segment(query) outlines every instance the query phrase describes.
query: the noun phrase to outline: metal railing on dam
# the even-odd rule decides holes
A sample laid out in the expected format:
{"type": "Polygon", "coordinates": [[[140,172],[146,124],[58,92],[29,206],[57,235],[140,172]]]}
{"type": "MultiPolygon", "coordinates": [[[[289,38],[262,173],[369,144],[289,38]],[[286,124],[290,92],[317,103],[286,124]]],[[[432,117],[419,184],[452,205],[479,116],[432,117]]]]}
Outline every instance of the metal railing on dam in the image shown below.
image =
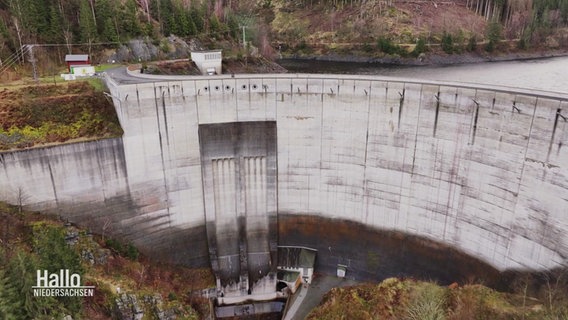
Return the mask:
{"type": "MultiPolygon", "coordinates": [[[[498,270],[543,270],[567,265],[568,252],[568,94],[464,84],[364,76],[283,74],[279,75],[227,75],[207,77],[108,78],[107,82],[124,132],[122,154],[98,150],[98,161],[86,161],[86,154],[55,161],[55,153],[67,153],[63,147],[0,154],[0,176],[3,190],[15,189],[14,176],[22,181],[32,208],[56,208],[71,219],[100,231],[106,218],[111,221],[113,234],[132,240],[148,255],[190,265],[209,265],[211,257],[217,257],[217,267],[228,272],[219,280],[234,291],[260,290],[271,283],[249,273],[251,269],[263,276],[273,270],[275,241],[282,245],[305,245],[318,249],[317,265],[330,272],[338,264],[347,265],[348,273],[362,277],[382,274],[463,275],[475,271],[471,264],[454,262],[462,252],[498,270]],[[63,172],[64,161],[80,162],[63,172]],[[220,243],[232,243],[231,250],[216,245],[220,243]],[[114,175],[110,167],[125,167],[114,175]],[[234,285],[245,279],[251,286],[234,285]],[[90,173],[86,176],[74,174],[74,170],[90,173]],[[444,246],[453,248],[448,257],[444,246]],[[82,185],[78,190],[66,185],[82,185]],[[429,249],[436,254],[421,254],[429,249]]],[[[11,200],[7,190],[2,198],[11,200]]]]}

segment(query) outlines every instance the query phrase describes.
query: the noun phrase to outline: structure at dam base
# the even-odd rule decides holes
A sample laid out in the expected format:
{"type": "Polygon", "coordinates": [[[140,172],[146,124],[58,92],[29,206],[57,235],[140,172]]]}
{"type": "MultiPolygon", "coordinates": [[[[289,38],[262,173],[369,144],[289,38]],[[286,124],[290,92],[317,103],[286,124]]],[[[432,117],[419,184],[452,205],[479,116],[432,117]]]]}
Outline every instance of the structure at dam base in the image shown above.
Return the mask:
{"type": "Polygon", "coordinates": [[[107,76],[107,81],[125,136],[117,139],[0,153],[0,198],[17,204],[16,194],[26,193],[25,204],[31,209],[55,212],[74,222],[124,238],[152,257],[191,266],[211,266],[217,277],[219,291],[224,295],[263,295],[274,291],[277,245],[317,248],[316,269],[333,274],[338,264],[346,265],[348,278],[367,279],[395,276],[417,276],[452,281],[484,277],[496,280],[501,272],[512,270],[541,271],[568,265],[568,95],[506,88],[364,76],[283,74],[197,77],[148,77],[133,84],[122,84],[107,76]]]}

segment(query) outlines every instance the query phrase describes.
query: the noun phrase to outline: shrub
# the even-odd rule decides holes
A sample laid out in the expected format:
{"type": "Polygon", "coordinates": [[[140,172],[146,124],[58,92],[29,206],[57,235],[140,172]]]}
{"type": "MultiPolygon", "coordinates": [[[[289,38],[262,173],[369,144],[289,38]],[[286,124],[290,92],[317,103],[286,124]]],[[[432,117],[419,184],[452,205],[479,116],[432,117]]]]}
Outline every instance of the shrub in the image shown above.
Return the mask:
{"type": "Polygon", "coordinates": [[[421,283],[420,286],[416,290],[416,294],[408,306],[405,319],[410,320],[446,320],[446,315],[445,307],[446,303],[446,293],[447,289],[438,286],[432,283],[421,283]]]}
{"type": "Polygon", "coordinates": [[[419,38],[415,47],[411,54],[413,57],[417,57],[421,54],[425,52],[426,52],[427,48],[426,47],[426,43],[424,39],[423,38],[419,38]]]}
{"type": "Polygon", "coordinates": [[[127,246],[126,253],[126,257],[131,260],[133,260],[133,261],[138,259],[139,253],[136,247],[129,243],[127,246]]]}
{"type": "Polygon", "coordinates": [[[303,53],[308,54],[312,52],[312,49],[305,40],[303,40],[296,46],[296,50],[299,51],[301,51],[303,53]]]}
{"type": "Polygon", "coordinates": [[[433,298],[425,298],[413,303],[408,309],[407,312],[407,320],[445,320],[446,318],[443,308],[443,301],[437,300],[433,298]]]}
{"type": "Polygon", "coordinates": [[[452,35],[448,33],[444,33],[442,37],[441,44],[443,51],[449,54],[452,54],[454,51],[454,46],[453,39],[452,35]]]}
{"type": "Polygon", "coordinates": [[[393,43],[391,39],[384,37],[381,36],[377,41],[377,49],[384,53],[389,54],[397,54],[404,55],[405,51],[399,46],[393,43]]]}
{"type": "Polygon", "coordinates": [[[495,47],[501,38],[501,25],[500,23],[496,21],[492,21],[488,26],[487,32],[487,36],[488,42],[486,46],[486,51],[491,52],[495,49],[495,47]]]}
{"type": "Polygon", "coordinates": [[[469,38],[467,46],[467,51],[469,51],[471,52],[476,50],[477,46],[477,40],[474,34],[469,38]]]}
{"type": "Polygon", "coordinates": [[[131,244],[126,244],[122,243],[117,240],[113,239],[108,239],[104,242],[106,246],[120,255],[134,261],[135,260],[139,257],[139,253],[136,247],[131,244]]]}

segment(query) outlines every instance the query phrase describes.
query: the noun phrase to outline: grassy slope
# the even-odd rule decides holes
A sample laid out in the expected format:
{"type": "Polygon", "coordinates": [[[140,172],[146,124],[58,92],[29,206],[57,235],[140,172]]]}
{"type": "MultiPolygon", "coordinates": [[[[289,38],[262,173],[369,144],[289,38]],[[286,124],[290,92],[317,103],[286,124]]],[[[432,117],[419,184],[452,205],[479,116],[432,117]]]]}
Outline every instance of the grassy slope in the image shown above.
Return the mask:
{"type": "Polygon", "coordinates": [[[498,292],[482,285],[471,285],[443,287],[430,282],[426,282],[404,279],[389,278],[378,284],[366,284],[358,286],[345,288],[334,288],[325,296],[321,304],[309,314],[308,319],[376,319],[441,320],[445,319],[452,320],[485,319],[491,320],[508,319],[540,320],[545,319],[568,319],[568,292],[556,297],[551,303],[545,299],[540,300],[521,294],[511,294],[498,292]]]}
{"type": "Polygon", "coordinates": [[[76,139],[92,139],[121,136],[122,132],[112,102],[103,92],[104,86],[99,79],[91,79],[83,81],[49,84],[43,84],[31,86],[17,86],[0,88],[0,150],[4,150],[16,148],[25,148],[45,144],[63,142],[76,139]]]}

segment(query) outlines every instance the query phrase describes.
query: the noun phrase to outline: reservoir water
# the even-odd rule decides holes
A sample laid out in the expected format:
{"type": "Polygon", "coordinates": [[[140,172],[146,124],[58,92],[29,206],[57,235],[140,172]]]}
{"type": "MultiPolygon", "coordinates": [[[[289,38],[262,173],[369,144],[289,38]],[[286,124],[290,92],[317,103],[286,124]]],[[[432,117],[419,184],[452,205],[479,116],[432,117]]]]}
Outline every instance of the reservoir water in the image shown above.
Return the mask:
{"type": "Polygon", "coordinates": [[[511,87],[534,89],[568,93],[568,57],[556,57],[548,58],[524,60],[438,66],[408,66],[367,63],[334,62],[326,61],[304,60],[285,59],[277,62],[293,73],[330,73],[376,75],[394,77],[411,78],[472,83],[488,84],[511,87]]]}

